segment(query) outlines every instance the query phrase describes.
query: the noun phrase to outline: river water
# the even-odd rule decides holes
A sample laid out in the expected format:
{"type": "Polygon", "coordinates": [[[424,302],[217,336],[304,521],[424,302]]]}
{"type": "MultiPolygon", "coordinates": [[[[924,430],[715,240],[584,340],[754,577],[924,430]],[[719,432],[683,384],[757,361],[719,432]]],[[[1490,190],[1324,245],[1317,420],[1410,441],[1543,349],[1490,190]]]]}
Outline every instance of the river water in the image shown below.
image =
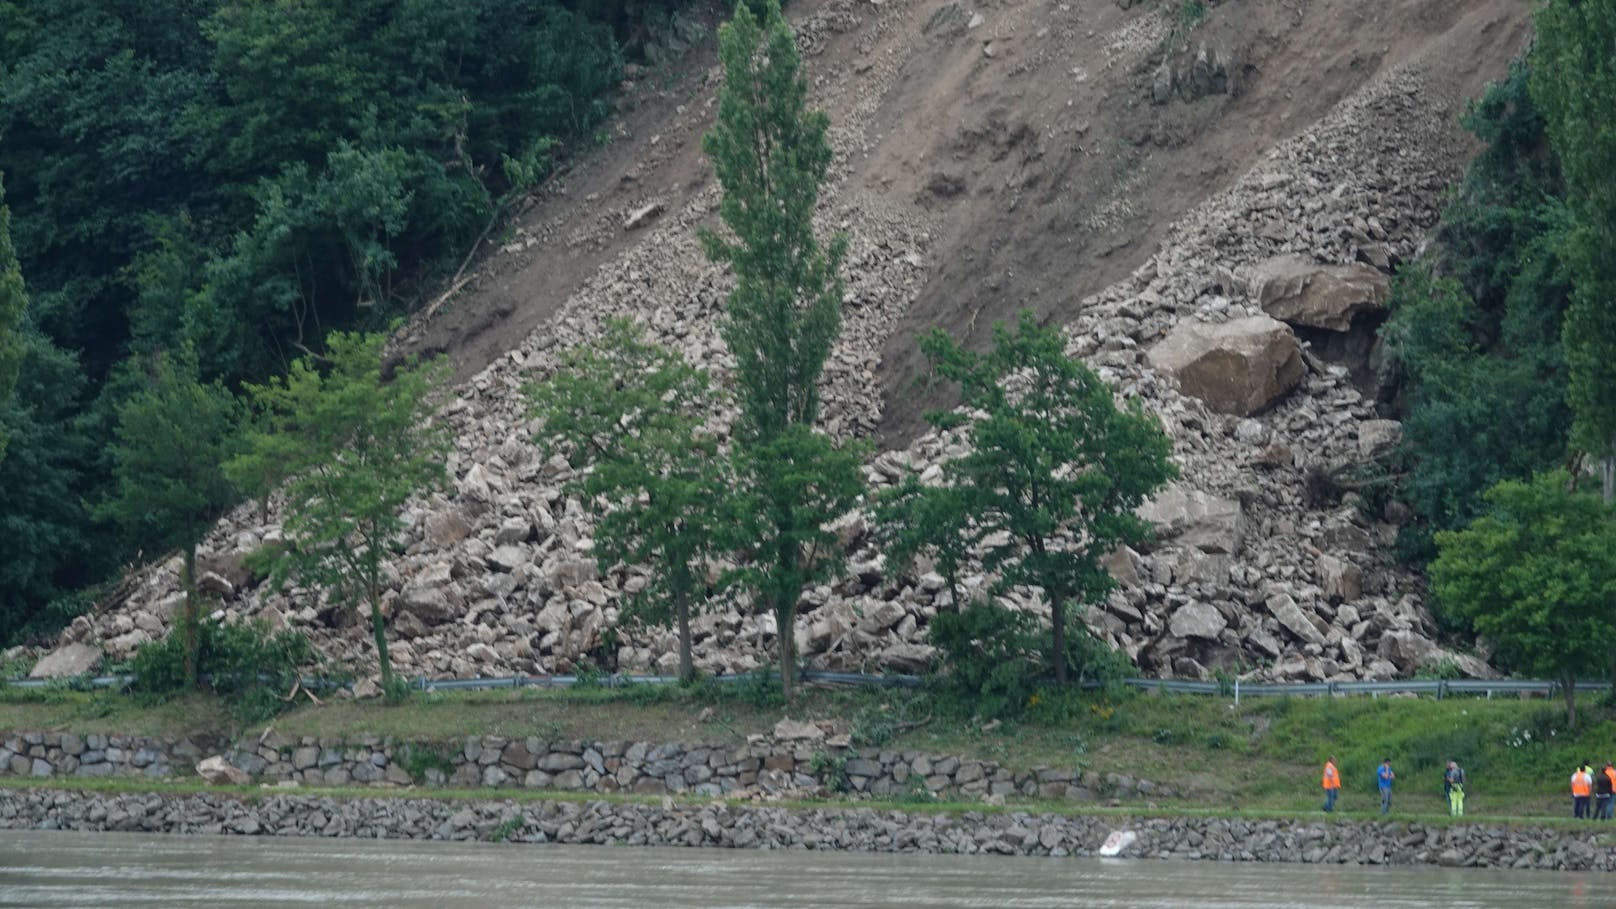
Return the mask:
{"type": "Polygon", "coordinates": [[[925,907],[931,909],[1060,907],[1064,909],[1264,909],[1372,907],[1379,909],[1589,909],[1616,905],[1616,875],[1561,873],[1121,860],[850,854],[825,852],[557,846],[0,831],[0,907],[342,907],[346,909],[531,906],[565,909],[797,909],[925,907]]]}

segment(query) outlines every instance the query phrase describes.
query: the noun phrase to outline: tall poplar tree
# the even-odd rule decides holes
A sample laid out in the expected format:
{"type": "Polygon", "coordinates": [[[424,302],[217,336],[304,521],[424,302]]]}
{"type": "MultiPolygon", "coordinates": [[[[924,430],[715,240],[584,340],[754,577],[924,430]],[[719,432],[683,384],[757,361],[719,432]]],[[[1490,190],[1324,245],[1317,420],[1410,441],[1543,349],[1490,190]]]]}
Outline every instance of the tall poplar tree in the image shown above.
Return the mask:
{"type": "Polygon", "coordinates": [[[1548,135],[1561,164],[1573,219],[1570,238],[1563,251],[1576,286],[1564,325],[1564,340],[1569,376],[1569,399],[1574,415],[1572,444],[1602,459],[1604,502],[1616,502],[1616,178],[1616,4],[1616,0],[1552,0],[1540,8],[1536,16],[1537,37],[1532,56],[1531,94],[1544,114],[1548,135]]]}
{"type": "Polygon", "coordinates": [[[779,663],[785,695],[792,697],[795,611],[804,587],[839,565],[841,553],[823,539],[823,525],[854,505],[860,490],[857,459],[812,431],[820,403],[818,381],[839,329],[842,285],[837,272],[846,250],[846,238],[838,235],[822,246],[813,231],[812,216],[833,155],[827,137],[828,115],[807,107],[807,85],[792,33],[775,0],[742,1],[719,33],[719,54],[724,73],[716,125],[702,141],[725,193],[718,213],[728,233],[703,229],[699,235],[708,257],[729,267],[735,281],[720,332],[735,359],[736,387],[742,410],[735,441],[741,495],[756,504],[744,510],[750,526],[736,541],[747,563],[739,575],[776,619],[779,663]]]}

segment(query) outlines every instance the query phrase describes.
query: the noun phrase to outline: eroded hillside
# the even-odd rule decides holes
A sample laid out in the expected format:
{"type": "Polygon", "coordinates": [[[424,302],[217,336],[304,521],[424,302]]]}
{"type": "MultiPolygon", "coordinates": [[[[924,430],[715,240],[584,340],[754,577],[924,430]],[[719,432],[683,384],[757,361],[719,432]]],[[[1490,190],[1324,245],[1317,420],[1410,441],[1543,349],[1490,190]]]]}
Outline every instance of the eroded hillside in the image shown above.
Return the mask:
{"type": "MultiPolygon", "coordinates": [[[[980,344],[990,324],[1028,306],[1068,330],[1071,348],[1164,421],[1184,478],[1148,508],[1161,533],[1152,552],[1119,552],[1111,567],[1124,586],[1089,623],[1152,673],[1192,676],[1239,665],[1273,678],[1387,677],[1442,658],[1415,579],[1387,557],[1400,513],[1365,514],[1341,481],[1395,440],[1398,428],[1379,412],[1374,330],[1384,311],[1384,272],[1419,246],[1468,150],[1456,120],[1462,106],[1526,41],[1528,3],[1229,1],[1213,5],[1097,2],[920,3],[835,1],[792,8],[818,101],[830,111],[838,156],[821,216],[851,234],[843,335],[826,373],[826,429],[877,438],[885,449],[866,470],[874,487],[947,458],[952,442],[924,432],[920,412],[946,403],[921,384],[915,333],[933,325],[980,344]]],[[[716,375],[728,367],[716,330],[726,279],[700,255],[693,228],[712,219],[718,193],[698,146],[713,113],[711,49],[666,72],[640,74],[610,144],[553,182],[435,315],[408,328],[407,344],[453,356],[464,384],[443,417],[455,424],[454,489],[411,506],[411,545],[389,568],[394,661],[402,672],[460,676],[562,672],[589,658],[626,670],[667,669],[675,656],[671,634],[651,632],[608,651],[601,636],[635,577],[597,571],[586,510],[562,492],[567,466],[535,447],[521,387],[551,368],[559,351],[594,338],[606,316],[630,315],[716,375]]],[[[840,524],[851,557],[848,577],[809,594],[797,636],[810,663],[828,668],[920,668],[929,657],[924,631],[944,592],[935,573],[886,566],[857,513],[840,524]]],[[[225,613],[302,627],[330,657],[363,669],[374,657],[357,617],[304,591],[272,592],[251,582],[241,558],[280,531],[245,508],[221,525],[205,546],[225,613]]],[[[119,658],[166,629],[178,597],[172,563],[130,580],[119,597],[63,634],[119,658]]],[[[764,663],[775,628],[732,601],[699,623],[696,653],[704,671],[737,671],[764,663]]],[[[1038,610],[1032,590],[1010,598],[1038,610]]]]}

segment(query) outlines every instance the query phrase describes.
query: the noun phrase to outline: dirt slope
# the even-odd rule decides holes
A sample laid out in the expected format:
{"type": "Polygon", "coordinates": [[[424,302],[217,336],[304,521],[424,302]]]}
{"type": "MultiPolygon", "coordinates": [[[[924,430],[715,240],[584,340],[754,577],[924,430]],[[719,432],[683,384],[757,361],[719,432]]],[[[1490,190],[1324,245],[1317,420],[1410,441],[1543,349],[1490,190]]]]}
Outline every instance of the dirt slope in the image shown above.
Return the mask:
{"type": "MultiPolygon", "coordinates": [[[[1427,90],[1465,100],[1498,75],[1525,40],[1529,4],[1515,0],[1407,0],[1370,4],[1345,0],[1225,0],[1188,28],[1174,2],[1121,7],[1111,0],[988,3],[831,1],[792,5],[817,93],[832,115],[842,154],[831,202],[857,197],[905,211],[930,248],[926,278],[880,346],[881,441],[901,447],[918,431],[920,412],[941,402],[910,390],[924,366],[914,342],[915,333],[935,326],[981,345],[992,322],[1028,306],[1056,322],[1070,321],[1075,302],[1127,275],[1153,252],[1171,223],[1240,176],[1263,151],[1303,130],[1356,90],[1387,71],[1414,66],[1425,76],[1427,90]],[[1224,62],[1226,92],[1153,104],[1152,77],[1165,60],[1183,60],[1206,47],[1224,62]]],[[[650,235],[622,227],[630,214],[648,205],[676,211],[712,188],[698,138],[711,120],[711,43],[667,71],[647,75],[629,92],[608,144],[556,179],[478,267],[481,273],[437,318],[413,330],[419,347],[452,355],[462,378],[471,376],[546,323],[589,277],[650,235]]]]}

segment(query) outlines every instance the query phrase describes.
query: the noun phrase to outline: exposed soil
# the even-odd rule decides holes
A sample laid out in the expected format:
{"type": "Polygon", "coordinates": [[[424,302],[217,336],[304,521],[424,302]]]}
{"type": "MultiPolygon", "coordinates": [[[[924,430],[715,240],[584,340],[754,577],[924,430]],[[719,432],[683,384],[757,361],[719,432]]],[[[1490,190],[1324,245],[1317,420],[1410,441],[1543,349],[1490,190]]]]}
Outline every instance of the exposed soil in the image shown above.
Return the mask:
{"type": "MultiPolygon", "coordinates": [[[[946,403],[935,391],[914,389],[925,368],[914,336],[935,326],[980,347],[994,322],[1030,307],[1047,321],[1068,322],[1080,300],[1124,277],[1151,255],[1174,220],[1227,186],[1269,147],[1299,133],[1368,81],[1402,67],[1417,68],[1428,87],[1465,99],[1501,73],[1526,40],[1529,4],[1521,0],[1398,0],[1370,5],[1346,0],[1224,0],[1190,28],[1173,2],[1122,7],[1112,0],[1003,0],[978,4],[892,0],[811,0],[793,5],[809,73],[843,140],[829,204],[852,198],[913,214],[916,226],[930,232],[925,282],[884,342],[878,379],[884,395],[879,434],[884,445],[901,446],[918,431],[924,410],[946,403]],[[1182,65],[1205,47],[1223,64],[1223,93],[1152,103],[1153,77],[1165,59],[1182,65]]],[[[474,278],[435,317],[410,329],[412,347],[450,353],[461,379],[476,373],[546,324],[581,286],[653,234],[624,227],[628,215],[650,204],[678,212],[711,187],[698,139],[712,119],[713,43],[709,41],[672,67],[643,75],[625,94],[606,141],[540,190],[503,236],[490,238],[473,267],[474,278]]]]}

